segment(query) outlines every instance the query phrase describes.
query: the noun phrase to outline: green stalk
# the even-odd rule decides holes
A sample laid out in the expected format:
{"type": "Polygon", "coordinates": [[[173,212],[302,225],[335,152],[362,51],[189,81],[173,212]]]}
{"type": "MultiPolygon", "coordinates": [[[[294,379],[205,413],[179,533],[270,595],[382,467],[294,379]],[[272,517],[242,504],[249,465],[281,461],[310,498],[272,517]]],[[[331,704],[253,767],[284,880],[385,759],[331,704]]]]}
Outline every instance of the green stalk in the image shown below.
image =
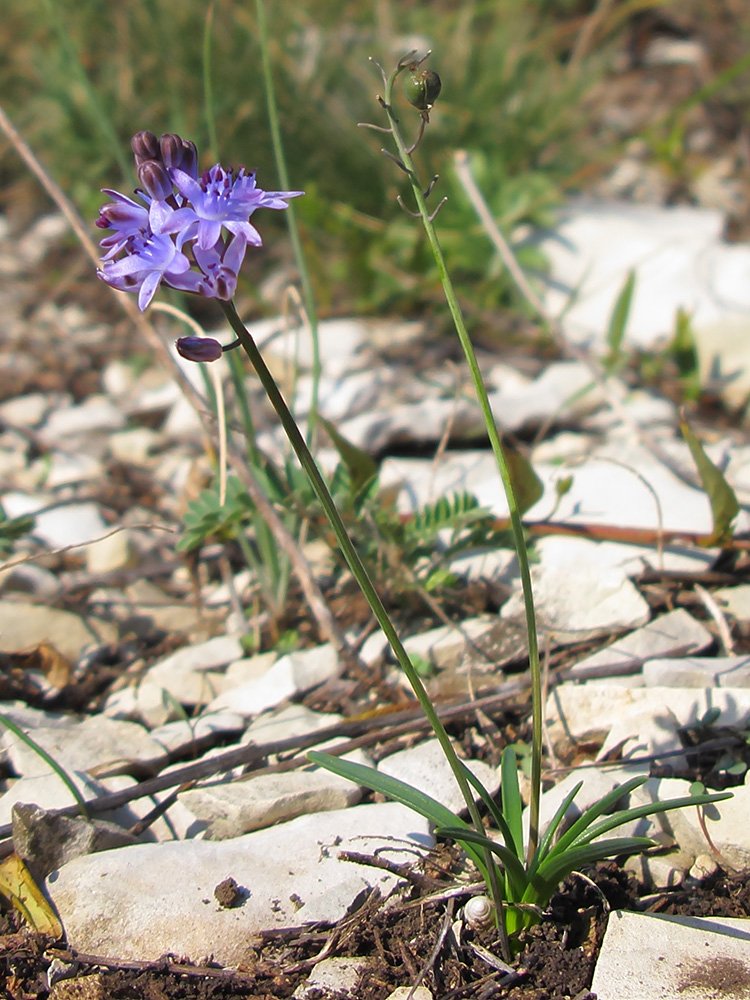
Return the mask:
{"type": "Polygon", "coordinates": [[[410,182],[420,217],[436,262],[445,297],[469,368],[507,500],[511,526],[518,560],[523,593],[528,641],[532,699],[532,764],[529,835],[526,858],[529,863],[536,851],[539,833],[539,807],[541,783],[543,704],[536,621],[530,572],[523,527],[509,469],[476,356],[444,258],[435,228],[411,154],[403,138],[391,104],[393,86],[397,77],[407,67],[405,62],[387,79],[383,104],[398,152],[399,157],[410,182]]]}
{"type": "MultiPolygon", "coordinates": [[[[312,346],[312,389],[307,438],[310,444],[313,440],[318,417],[318,400],[321,371],[317,309],[311,281],[302,245],[294,202],[290,202],[285,212],[290,238],[302,288],[302,296],[310,327],[312,346]]],[[[291,190],[290,181],[285,158],[274,86],[264,0],[256,0],[256,11],[269,124],[277,171],[282,190],[291,190]]]]}
{"type": "MultiPolygon", "coordinates": [[[[274,379],[252,337],[243,324],[232,301],[220,301],[221,305],[227,319],[248,356],[321,505],[336,536],[341,552],[370,606],[413,690],[417,699],[429,722],[453,773],[467,807],[471,821],[478,833],[483,833],[484,829],[473,793],[449,737],[368,573],[349,535],[328,488],[302,435],[274,379]]],[[[495,903],[503,953],[509,957],[510,951],[503,912],[503,899],[499,883],[497,867],[489,851],[485,851],[486,865],[490,883],[490,889],[495,903]]]]}
{"type": "Polygon", "coordinates": [[[4,726],[26,745],[55,772],[68,789],[73,797],[83,818],[90,821],[87,804],[72,779],[61,765],[43,748],[6,715],[0,713],[0,725],[4,726]]]}

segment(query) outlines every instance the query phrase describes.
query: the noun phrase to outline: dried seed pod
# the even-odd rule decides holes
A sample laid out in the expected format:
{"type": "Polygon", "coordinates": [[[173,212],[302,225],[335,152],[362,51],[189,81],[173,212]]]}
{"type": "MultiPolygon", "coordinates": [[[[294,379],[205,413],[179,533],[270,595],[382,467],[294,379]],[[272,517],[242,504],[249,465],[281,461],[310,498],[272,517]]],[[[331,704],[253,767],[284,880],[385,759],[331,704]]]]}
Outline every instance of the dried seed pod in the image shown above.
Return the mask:
{"type": "Polygon", "coordinates": [[[404,79],[404,93],[408,101],[416,108],[421,111],[429,111],[437,99],[441,89],[441,81],[439,75],[431,70],[421,70],[415,66],[408,71],[404,79]]]}
{"type": "Polygon", "coordinates": [[[493,918],[494,911],[494,907],[491,900],[485,895],[473,896],[464,906],[464,918],[467,924],[473,928],[480,928],[489,926],[493,918]]]}

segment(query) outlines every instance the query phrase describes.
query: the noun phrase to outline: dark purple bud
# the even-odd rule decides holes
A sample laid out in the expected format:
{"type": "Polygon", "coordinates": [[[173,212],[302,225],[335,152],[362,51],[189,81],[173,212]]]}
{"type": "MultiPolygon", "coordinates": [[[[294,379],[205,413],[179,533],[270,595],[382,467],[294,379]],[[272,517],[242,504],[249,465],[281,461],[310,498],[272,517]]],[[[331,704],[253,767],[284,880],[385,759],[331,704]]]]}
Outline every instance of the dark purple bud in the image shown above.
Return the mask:
{"type": "Polygon", "coordinates": [[[183,141],[179,135],[172,133],[167,133],[160,136],[158,141],[160,156],[164,163],[168,167],[180,167],[180,163],[183,155],[183,141]]]}
{"type": "Polygon", "coordinates": [[[198,173],[198,156],[196,144],[191,141],[183,140],[183,151],[181,164],[178,165],[180,169],[195,179],[197,179],[198,173]]]}
{"type": "Polygon", "coordinates": [[[164,164],[157,160],[149,159],[140,163],[137,170],[139,181],[147,192],[157,201],[164,201],[173,194],[172,182],[164,164]]]}
{"type": "Polygon", "coordinates": [[[222,345],[214,339],[195,336],[189,336],[178,339],[175,343],[176,348],[181,357],[193,362],[211,362],[217,360],[223,353],[222,345]]]}
{"type": "Polygon", "coordinates": [[[163,161],[168,168],[176,168],[181,170],[197,180],[197,166],[198,160],[197,149],[194,143],[183,139],[177,134],[165,134],[160,137],[160,148],[163,161]]]}
{"type": "Polygon", "coordinates": [[[135,134],[131,140],[131,147],[135,156],[137,166],[145,160],[156,159],[160,159],[159,143],[155,135],[151,132],[147,130],[142,130],[135,134]]]}

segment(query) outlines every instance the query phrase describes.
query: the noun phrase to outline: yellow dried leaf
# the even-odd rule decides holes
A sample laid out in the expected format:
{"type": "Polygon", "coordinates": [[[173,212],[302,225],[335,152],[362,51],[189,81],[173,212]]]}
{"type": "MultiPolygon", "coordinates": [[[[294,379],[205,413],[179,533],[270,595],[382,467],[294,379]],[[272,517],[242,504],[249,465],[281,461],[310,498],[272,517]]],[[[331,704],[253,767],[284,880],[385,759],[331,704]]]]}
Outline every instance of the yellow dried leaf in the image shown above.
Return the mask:
{"type": "Polygon", "coordinates": [[[7,898],[33,930],[40,934],[51,937],[57,940],[62,938],[64,934],[62,924],[49,903],[35,882],[29,870],[19,855],[14,852],[0,863],[0,893],[7,898]]]}

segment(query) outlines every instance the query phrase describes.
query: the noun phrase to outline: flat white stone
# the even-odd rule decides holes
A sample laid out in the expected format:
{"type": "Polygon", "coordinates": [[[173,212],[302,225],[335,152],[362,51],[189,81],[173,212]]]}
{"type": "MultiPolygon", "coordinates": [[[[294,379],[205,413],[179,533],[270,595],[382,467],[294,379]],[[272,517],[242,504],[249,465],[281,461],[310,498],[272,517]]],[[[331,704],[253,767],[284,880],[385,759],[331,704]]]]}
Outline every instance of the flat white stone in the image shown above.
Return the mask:
{"type": "Polygon", "coordinates": [[[35,428],[41,423],[48,406],[48,398],[46,394],[40,393],[31,393],[9,399],[0,404],[0,418],[4,424],[20,428],[35,428]]]}
{"type": "Polygon", "coordinates": [[[408,654],[422,657],[437,670],[448,670],[456,668],[466,659],[479,659],[483,662],[482,652],[501,640],[505,627],[496,616],[485,615],[463,621],[457,625],[445,625],[408,637],[403,644],[408,654]]]}
{"type": "Polygon", "coordinates": [[[237,686],[229,688],[215,698],[207,707],[208,712],[227,709],[249,716],[254,716],[337,675],[339,668],[338,657],[331,643],[282,656],[260,676],[237,686]]]}
{"type": "Polygon", "coordinates": [[[274,650],[233,661],[226,669],[225,676],[228,688],[234,688],[246,683],[254,681],[265,675],[270,668],[280,657],[274,650]]]}
{"type": "Polygon", "coordinates": [[[624,866],[625,870],[633,873],[640,883],[652,891],[667,889],[674,889],[682,885],[695,860],[692,855],[684,851],[677,849],[665,854],[641,854],[633,855],[626,860],[624,866]]]}
{"type": "MultiPolygon", "coordinates": [[[[550,634],[556,641],[565,642],[581,641],[617,630],[633,628],[645,624],[650,616],[648,605],[618,565],[607,543],[598,543],[587,539],[562,536],[540,538],[537,544],[538,562],[532,566],[531,574],[540,632],[550,634]]],[[[523,619],[523,601],[518,584],[512,596],[500,611],[502,619],[523,619]]]]}
{"type": "MultiPolygon", "coordinates": [[[[739,785],[728,790],[732,792],[732,798],[705,806],[702,810],[709,836],[725,866],[738,871],[743,871],[750,867],[750,844],[747,833],[750,810],[750,785],[739,785]]],[[[697,809],[689,808],[669,812],[664,820],[682,849],[696,857],[707,852],[708,846],[698,819],[697,809]]],[[[651,780],[635,794],[663,799],[690,794],[690,783],[680,779],[651,780]]]]}
{"type": "Polygon", "coordinates": [[[220,713],[205,713],[188,720],[180,719],[162,725],[151,730],[151,738],[158,741],[168,752],[173,753],[182,748],[188,749],[197,740],[201,740],[213,734],[236,735],[242,732],[245,726],[245,719],[239,714],[228,712],[220,713]]]}
{"type": "Polygon", "coordinates": [[[649,659],[643,665],[643,678],[646,686],[683,687],[750,687],[750,657],[689,657],[674,659],[649,659]]]}
{"type": "Polygon", "coordinates": [[[734,918],[669,916],[614,910],[610,915],[608,925],[595,970],[591,990],[604,1000],[706,1000],[711,997],[750,998],[750,920],[734,918]]]}
{"type": "Polygon", "coordinates": [[[52,490],[68,485],[75,485],[86,481],[93,482],[104,479],[105,475],[104,466],[99,459],[87,454],[68,454],[54,450],[49,457],[48,473],[45,479],[45,488],[52,490]]]}
{"type": "Polygon", "coordinates": [[[720,708],[722,725],[735,725],[742,722],[750,711],[750,691],[744,688],[688,689],[665,687],[623,687],[608,680],[590,680],[584,684],[566,683],[556,686],[547,699],[546,718],[550,736],[554,743],[572,738],[577,741],[603,734],[607,737],[600,753],[601,757],[619,741],[626,740],[624,752],[628,755],[677,749],[681,746],[675,732],[681,726],[694,725],[713,706],[720,708]]]}
{"type": "Polygon", "coordinates": [[[27,514],[36,515],[32,534],[51,548],[61,548],[73,545],[80,545],[96,540],[108,531],[109,527],[102,518],[97,504],[88,502],[66,505],[38,512],[49,504],[49,499],[16,492],[2,496],[3,507],[8,517],[15,517],[27,514]]]}
{"type": "Polygon", "coordinates": [[[120,689],[107,696],[102,709],[102,714],[110,719],[127,720],[143,724],[149,728],[161,727],[183,718],[184,712],[179,699],[164,686],[143,679],[129,687],[120,689]]]}
{"type": "Polygon", "coordinates": [[[72,662],[76,662],[84,648],[116,640],[116,629],[110,623],[97,619],[88,618],[84,620],[72,613],[40,605],[3,599],[0,603],[0,649],[10,652],[36,647],[40,642],[48,641],[64,656],[72,662]]]}
{"type": "MultiPolygon", "coordinates": [[[[355,805],[361,798],[361,790],[359,786],[322,768],[309,767],[293,771],[261,775],[229,783],[214,783],[202,785],[182,793],[181,802],[205,827],[205,840],[224,840],[295,818],[304,814],[341,809],[355,805]]],[[[346,757],[361,764],[372,766],[368,756],[360,751],[346,757]]]]}
{"type": "Polygon", "coordinates": [[[724,220],[722,212],[685,206],[663,207],[579,200],[569,205],[554,236],[543,241],[542,248],[550,262],[550,276],[544,304],[555,315],[561,315],[565,335],[577,343],[603,344],[612,310],[630,269],[636,270],[636,284],[625,334],[625,343],[650,349],[673,334],[677,308],[686,309],[696,330],[750,314],[750,247],[726,244],[722,238],[724,220]]]}
{"type": "Polygon", "coordinates": [[[66,929],[68,944],[79,951],[153,961],[166,952],[192,956],[205,955],[207,944],[220,964],[235,966],[248,956],[250,937],[261,930],[293,926],[312,920],[338,921],[368,884],[387,892],[395,882],[393,875],[374,868],[341,862],[337,856],[340,849],[370,854],[376,851],[403,862],[403,848],[430,848],[434,843],[425,820],[396,803],[384,803],[310,815],[229,841],[191,841],[139,845],[76,859],[48,878],[48,890],[66,929]],[[240,907],[221,908],[212,895],[217,884],[230,875],[249,894],[240,907]],[[337,887],[347,886],[345,894],[337,896],[337,887]]]}
{"type": "Polygon", "coordinates": [[[218,636],[203,643],[186,646],[154,664],[149,671],[155,679],[181,671],[210,670],[225,666],[243,655],[242,647],[236,636],[218,636]]]}
{"type": "MultiPolygon", "coordinates": [[[[432,739],[381,759],[377,768],[379,772],[398,779],[429,795],[454,812],[459,813],[466,809],[466,804],[443,752],[437,740],[432,739]]],[[[466,760],[465,764],[480,781],[492,796],[499,787],[499,772],[482,761],[466,760]]]]}
{"type": "MultiPolygon", "coordinates": [[[[750,711],[750,688],[696,688],[646,687],[629,690],[631,696],[637,692],[645,696],[645,700],[634,699],[630,711],[624,706],[610,729],[598,754],[598,759],[603,759],[616,747],[621,746],[623,759],[672,753],[683,748],[683,743],[678,734],[680,727],[694,725],[712,708],[719,708],[722,725],[738,724],[750,711]]],[[[687,766],[685,758],[677,756],[668,761],[676,768],[687,766]]]]}
{"type": "MultiPolygon", "coordinates": [[[[90,716],[79,722],[72,721],[69,725],[34,729],[33,738],[56,762],[67,770],[84,771],[107,764],[153,760],[164,756],[163,748],[151,738],[144,728],[134,723],[112,719],[102,716],[90,716]]],[[[9,731],[3,731],[0,740],[7,749],[10,761],[17,774],[29,777],[48,774],[51,768],[37,753],[9,731]]]]}
{"type": "Polygon", "coordinates": [[[88,572],[97,574],[104,573],[127,566],[132,561],[133,553],[130,533],[124,529],[106,534],[86,547],[86,564],[88,572]]]}
{"type": "Polygon", "coordinates": [[[447,426],[451,426],[451,440],[467,441],[482,433],[484,425],[478,404],[469,397],[458,397],[453,396],[443,398],[429,397],[413,403],[392,404],[385,409],[381,406],[378,410],[361,414],[340,423],[339,431],[351,443],[370,452],[375,453],[395,444],[432,442],[440,440],[447,426]]]}
{"type": "Polygon", "coordinates": [[[48,445],[52,445],[79,434],[92,434],[119,430],[125,425],[126,419],[124,412],[106,397],[95,395],[87,398],[83,403],[66,408],[57,408],[50,415],[40,434],[41,439],[48,445]]]}
{"type": "Polygon", "coordinates": [[[344,717],[336,713],[322,713],[316,712],[300,704],[292,704],[271,712],[261,714],[247,726],[243,739],[244,743],[254,743],[259,746],[316,732],[342,721],[344,717]]]}
{"type": "Polygon", "coordinates": [[[109,451],[113,458],[121,462],[139,466],[146,466],[151,452],[163,439],[162,435],[147,427],[137,427],[112,434],[109,439],[108,444],[109,451]]]}
{"type": "Polygon", "coordinates": [[[398,987],[390,993],[386,1000],[433,1000],[433,995],[427,987],[420,986],[415,990],[409,987],[398,987]]]}
{"type": "Polygon", "coordinates": [[[571,670],[572,677],[577,680],[599,674],[604,670],[611,670],[613,675],[634,672],[647,661],[659,657],[683,657],[689,653],[699,652],[709,647],[713,642],[713,635],[682,607],[660,616],[641,628],[618,639],[614,643],[576,663],[571,670]]]}
{"type": "MultiPolygon", "coordinates": [[[[66,807],[75,803],[72,793],[56,773],[49,771],[45,774],[32,777],[23,777],[13,782],[9,789],[0,798],[0,824],[4,825],[11,822],[13,806],[19,803],[34,803],[48,810],[66,807]]],[[[68,775],[75,786],[84,798],[91,798],[101,795],[104,790],[101,784],[82,771],[75,771],[70,769],[68,775]]]]}
{"type": "Polygon", "coordinates": [[[335,957],[325,959],[314,966],[306,981],[295,989],[293,996],[299,1000],[326,1000],[331,997],[339,1000],[343,996],[356,996],[357,991],[373,960],[365,957],[335,957]]]}
{"type": "Polygon", "coordinates": [[[739,621],[750,619],[750,584],[741,584],[737,586],[721,588],[715,591],[713,595],[720,607],[725,609],[727,613],[739,621]]]}
{"type": "Polygon", "coordinates": [[[589,366],[579,360],[553,362],[545,366],[539,376],[522,388],[509,391],[502,389],[490,394],[490,401],[495,419],[499,425],[508,430],[518,430],[528,425],[537,425],[563,415],[568,419],[590,413],[601,407],[604,401],[604,394],[596,383],[589,366]]]}

